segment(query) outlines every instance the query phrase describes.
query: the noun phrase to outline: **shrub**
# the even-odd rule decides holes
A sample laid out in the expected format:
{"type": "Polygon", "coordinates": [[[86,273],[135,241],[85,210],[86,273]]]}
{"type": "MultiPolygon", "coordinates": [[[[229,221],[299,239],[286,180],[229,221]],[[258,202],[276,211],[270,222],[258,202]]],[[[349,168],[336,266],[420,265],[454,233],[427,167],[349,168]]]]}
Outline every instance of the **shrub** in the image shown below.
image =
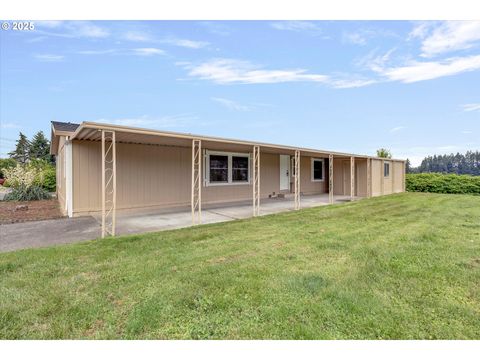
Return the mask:
{"type": "Polygon", "coordinates": [[[35,185],[51,192],[56,190],[56,171],[54,166],[46,161],[36,159],[25,165],[17,164],[17,166],[3,169],[5,174],[6,181],[6,185],[15,188],[21,185],[28,187],[32,185],[35,185]]]}
{"type": "Polygon", "coordinates": [[[6,179],[9,185],[13,188],[24,187],[28,188],[34,184],[38,174],[38,171],[34,168],[26,166],[22,166],[21,164],[17,164],[14,168],[4,168],[3,170],[6,179]]]}
{"type": "Polygon", "coordinates": [[[9,193],[5,195],[4,201],[25,201],[42,200],[51,198],[50,194],[44,189],[36,185],[34,185],[27,187],[22,185],[15,188],[9,193]]]}
{"type": "MultiPolygon", "coordinates": [[[[44,185],[52,186],[51,174],[52,170],[50,168],[42,169],[34,164],[23,165],[17,164],[15,168],[4,169],[5,175],[8,183],[14,190],[5,196],[4,200],[9,201],[25,201],[50,199],[50,195],[44,185]]],[[[53,177],[55,180],[55,171],[53,168],[53,177]]],[[[54,180],[53,181],[53,187],[55,187],[54,180]]]]}
{"type": "Polygon", "coordinates": [[[17,163],[14,159],[8,158],[4,159],[0,159],[0,178],[5,178],[5,173],[4,175],[3,169],[9,169],[15,167],[17,163]]]}
{"type": "Polygon", "coordinates": [[[432,173],[421,173],[419,174],[406,174],[406,190],[414,192],[425,192],[451,194],[476,194],[480,195],[480,176],[448,174],[432,173]]]}
{"type": "Polygon", "coordinates": [[[43,182],[41,185],[44,189],[50,192],[54,192],[56,189],[56,172],[55,167],[50,165],[50,166],[43,170],[43,182]]]}

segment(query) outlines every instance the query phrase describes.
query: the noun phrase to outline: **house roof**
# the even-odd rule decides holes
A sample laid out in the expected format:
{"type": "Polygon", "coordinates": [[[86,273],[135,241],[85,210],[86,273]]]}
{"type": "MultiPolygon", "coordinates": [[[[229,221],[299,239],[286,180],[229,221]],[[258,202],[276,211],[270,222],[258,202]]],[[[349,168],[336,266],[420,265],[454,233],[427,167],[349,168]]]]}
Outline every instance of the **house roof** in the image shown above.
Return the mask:
{"type": "MultiPolygon", "coordinates": [[[[102,123],[88,122],[82,122],[76,129],[73,134],[68,134],[71,140],[80,140],[101,141],[102,134],[101,130],[114,131],[116,134],[116,142],[124,143],[178,146],[190,147],[193,139],[197,139],[202,140],[202,147],[213,150],[221,150],[227,145],[232,150],[244,151],[250,149],[251,146],[257,145],[261,147],[263,152],[293,154],[296,150],[300,150],[303,154],[312,156],[319,155],[333,155],[336,157],[350,157],[382,159],[374,156],[354,154],[324,150],[298,147],[240,140],[198,135],[187,133],[170,132],[116,125],[102,123]]],[[[404,161],[400,159],[389,159],[387,160],[404,161]]]]}
{"type": "Polygon", "coordinates": [[[75,131],[80,125],[81,124],[67,122],[69,123],[64,122],[52,121],[51,120],[52,127],[53,127],[55,131],[66,132],[75,132],[75,131]]]}

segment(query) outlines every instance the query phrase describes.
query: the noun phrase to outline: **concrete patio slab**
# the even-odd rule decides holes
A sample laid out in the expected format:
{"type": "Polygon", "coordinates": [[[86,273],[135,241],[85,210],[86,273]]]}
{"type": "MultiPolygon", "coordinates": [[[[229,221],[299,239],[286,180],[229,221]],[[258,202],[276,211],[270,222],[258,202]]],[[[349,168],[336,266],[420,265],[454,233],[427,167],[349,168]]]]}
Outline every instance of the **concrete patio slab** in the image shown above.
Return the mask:
{"type": "MultiPolygon", "coordinates": [[[[49,246],[99,238],[101,234],[101,216],[99,215],[90,216],[0,225],[0,252],[16,250],[25,248],[49,246]]],[[[188,227],[192,225],[191,211],[187,208],[165,209],[157,210],[153,209],[140,211],[117,211],[117,224],[116,235],[136,234],[188,227]]],[[[244,201],[227,204],[221,204],[205,206],[202,211],[202,224],[216,223],[252,217],[252,201],[244,201]]],[[[260,216],[294,210],[294,203],[291,197],[283,198],[265,199],[261,200],[260,216]]],[[[319,195],[302,196],[301,201],[302,208],[328,205],[328,193],[319,195]]],[[[334,196],[335,204],[351,200],[349,196],[334,196]]]]}

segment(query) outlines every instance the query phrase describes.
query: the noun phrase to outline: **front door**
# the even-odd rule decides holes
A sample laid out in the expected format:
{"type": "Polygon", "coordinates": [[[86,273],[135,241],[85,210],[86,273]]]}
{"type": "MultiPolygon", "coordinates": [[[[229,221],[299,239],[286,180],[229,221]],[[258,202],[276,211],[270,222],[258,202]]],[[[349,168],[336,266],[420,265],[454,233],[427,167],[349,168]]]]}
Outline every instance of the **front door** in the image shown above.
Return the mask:
{"type": "Polygon", "coordinates": [[[280,190],[290,190],[290,169],[289,171],[290,163],[290,156],[288,155],[280,155],[280,190]]]}

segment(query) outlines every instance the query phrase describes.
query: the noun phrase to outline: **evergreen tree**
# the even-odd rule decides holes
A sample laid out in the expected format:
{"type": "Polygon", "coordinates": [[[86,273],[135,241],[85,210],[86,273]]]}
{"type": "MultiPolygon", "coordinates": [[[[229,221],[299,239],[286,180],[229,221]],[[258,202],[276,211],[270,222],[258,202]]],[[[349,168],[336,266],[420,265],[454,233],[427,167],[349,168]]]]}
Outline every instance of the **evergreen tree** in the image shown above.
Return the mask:
{"type": "Polygon", "coordinates": [[[29,155],[30,159],[38,159],[45,160],[51,162],[52,158],[50,154],[50,143],[41,130],[35,134],[30,144],[29,155]]]}
{"type": "Polygon", "coordinates": [[[415,172],[425,173],[432,172],[446,173],[465,174],[480,176],[480,151],[468,151],[464,154],[451,154],[428,156],[423,159],[421,165],[417,168],[412,170],[415,172]]]}
{"type": "Polygon", "coordinates": [[[412,169],[410,160],[407,157],[406,161],[405,166],[406,173],[412,173],[412,169]]]}
{"type": "Polygon", "coordinates": [[[30,144],[26,136],[21,132],[19,134],[19,138],[16,143],[16,147],[13,151],[8,154],[10,158],[14,159],[18,162],[22,164],[24,164],[28,162],[29,158],[30,148],[30,144]]]}

